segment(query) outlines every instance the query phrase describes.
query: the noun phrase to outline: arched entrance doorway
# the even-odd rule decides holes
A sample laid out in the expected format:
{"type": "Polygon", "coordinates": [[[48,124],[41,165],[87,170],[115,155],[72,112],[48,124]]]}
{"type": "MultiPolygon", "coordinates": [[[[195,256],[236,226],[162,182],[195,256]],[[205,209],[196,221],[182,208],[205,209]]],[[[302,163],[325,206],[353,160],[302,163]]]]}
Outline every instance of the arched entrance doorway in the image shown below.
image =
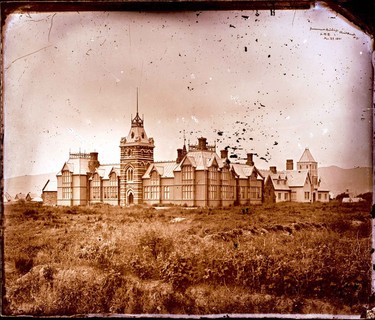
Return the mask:
{"type": "Polygon", "coordinates": [[[128,205],[132,205],[134,202],[134,197],[132,192],[131,191],[128,195],[128,205]]]}

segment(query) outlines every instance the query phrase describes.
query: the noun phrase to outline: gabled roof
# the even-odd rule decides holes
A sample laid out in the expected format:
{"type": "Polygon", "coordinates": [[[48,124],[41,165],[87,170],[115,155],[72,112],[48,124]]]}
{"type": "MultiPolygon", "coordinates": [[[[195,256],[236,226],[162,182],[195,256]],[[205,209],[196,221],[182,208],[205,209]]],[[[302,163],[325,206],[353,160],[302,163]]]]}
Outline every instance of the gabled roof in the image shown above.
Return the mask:
{"type": "Polygon", "coordinates": [[[79,174],[83,175],[87,174],[88,171],[89,173],[88,162],[89,164],[89,159],[83,158],[72,158],[74,159],[70,159],[66,162],[64,164],[62,168],[57,174],[57,176],[58,176],[62,175],[62,171],[67,170],[69,170],[73,175],[79,174]]]}
{"type": "Polygon", "coordinates": [[[173,161],[168,161],[170,162],[156,162],[151,164],[146,171],[142,178],[150,178],[152,170],[156,170],[157,171],[159,175],[163,178],[173,178],[174,176],[173,172],[176,167],[178,164],[177,163],[173,161]]]}
{"type": "MultiPolygon", "coordinates": [[[[119,165],[107,164],[103,164],[105,165],[100,165],[99,167],[95,169],[95,173],[96,173],[103,179],[109,179],[110,175],[113,171],[118,175],[120,170],[119,165]]],[[[92,179],[91,177],[90,180],[92,179]]]]}
{"type": "MultiPolygon", "coordinates": [[[[310,178],[308,170],[287,170],[283,171],[280,171],[275,174],[269,171],[267,178],[267,179],[271,179],[273,186],[275,190],[290,190],[290,188],[297,187],[303,187],[305,184],[307,178],[310,182],[310,178]],[[281,183],[277,184],[277,180],[284,181],[286,182],[281,183]]],[[[265,171],[267,170],[262,170],[265,171]]]]}
{"type": "Polygon", "coordinates": [[[38,194],[29,192],[26,196],[27,199],[32,199],[41,197],[38,195],[38,194]]]}
{"type": "Polygon", "coordinates": [[[8,192],[4,192],[3,196],[4,202],[9,202],[13,200],[11,196],[10,196],[8,192]]]}
{"type": "Polygon", "coordinates": [[[300,162],[316,162],[313,157],[311,153],[308,148],[306,148],[303,153],[299,161],[300,162]]]}
{"type": "Polygon", "coordinates": [[[115,172],[116,176],[120,176],[120,165],[118,164],[116,164],[109,173],[110,176],[113,172],[114,174],[115,172]]]}
{"type": "Polygon", "coordinates": [[[308,170],[287,170],[286,173],[288,179],[288,183],[289,187],[302,187],[305,185],[306,181],[306,179],[310,180],[310,178],[308,170]]]}
{"type": "Polygon", "coordinates": [[[22,193],[18,193],[17,195],[16,193],[15,199],[20,200],[21,199],[25,199],[26,197],[26,195],[22,193]]]}
{"type": "Polygon", "coordinates": [[[246,179],[251,176],[254,172],[256,172],[259,179],[259,176],[262,180],[263,179],[263,175],[254,167],[256,166],[250,166],[245,164],[237,163],[230,163],[230,167],[240,179],[246,179]]]}
{"type": "Polygon", "coordinates": [[[57,182],[56,180],[52,180],[48,179],[42,190],[42,192],[57,192],[57,182]]]}
{"type": "MultiPolygon", "coordinates": [[[[275,190],[290,190],[290,188],[288,184],[288,180],[286,174],[283,172],[273,173],[270,171],[268,171],[268,175],[266,179],[266,180],[271,179],[271,181],[275,190]],[[282,181],[282,183],[277,183],[278,179],[280,181],[282,181]],[[285,185],[284,183],[285,181],[285,185]]],[[[262,170],[265,171],[267,170],[262,170]]]]}
{"type": "Polygon", "coordinates": [[[195,169],[196,170],[206,170],[213,165],[217,166],[221,169],[224,165],[222,160],[215,152],[207,150],[195,150],[193,151],[189,151],[182,161],[181,161],[175,169],[175,171],[180,171],[182,166],[188,164],[192,165],[195,169]]]}

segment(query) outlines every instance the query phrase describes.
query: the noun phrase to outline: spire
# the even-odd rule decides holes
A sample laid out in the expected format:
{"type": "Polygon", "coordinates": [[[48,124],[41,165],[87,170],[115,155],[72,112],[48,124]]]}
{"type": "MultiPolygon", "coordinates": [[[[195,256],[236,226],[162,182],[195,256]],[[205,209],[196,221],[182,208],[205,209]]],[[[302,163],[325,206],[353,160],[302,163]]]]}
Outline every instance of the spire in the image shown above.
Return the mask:
{"type": "Polygon", "coordinates": [[[138,115],[138,86],[137,88],[137,99],[136,110],[136,112],[137,110],[136,115],[138,115]]]}
{"type": "Polygon", "coordinates": [[[132,119],[131,123],[131,127],[143,127],[143,121],[139,116],[139,112],[138,93],[138,88],[137,86],[137,90],[136,105],[136,116],[132,119]]]}
{"type": "Polygon", "coordinates": [[[306,147],[299,161],[300,162],[316,162],[313,157],[309,149],[309,148],[306,147]]]}

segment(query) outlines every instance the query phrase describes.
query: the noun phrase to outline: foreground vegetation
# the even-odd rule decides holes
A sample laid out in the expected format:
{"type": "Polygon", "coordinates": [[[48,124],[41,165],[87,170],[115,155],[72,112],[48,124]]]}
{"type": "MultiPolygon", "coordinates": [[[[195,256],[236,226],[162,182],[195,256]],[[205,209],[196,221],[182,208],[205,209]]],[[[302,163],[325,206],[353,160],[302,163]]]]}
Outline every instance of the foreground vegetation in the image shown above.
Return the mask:
{"type": "Polygon", "coordinates": [[[65,315],[96,313],[151,313],[190,314],[235,313],[305,313],[360,314],[370,294],[371,265],[370,260],[371,236],[370,203],[333,204],[296,204],[290,203],[222,209],[190,209],[175,207],[160,210],[150,207],[119,208],[102,205],[90,207],[50,207],[22,203],[5,206],[4,223],[4,248],[5,288],[3,306],[4,314],[65,315]]]}

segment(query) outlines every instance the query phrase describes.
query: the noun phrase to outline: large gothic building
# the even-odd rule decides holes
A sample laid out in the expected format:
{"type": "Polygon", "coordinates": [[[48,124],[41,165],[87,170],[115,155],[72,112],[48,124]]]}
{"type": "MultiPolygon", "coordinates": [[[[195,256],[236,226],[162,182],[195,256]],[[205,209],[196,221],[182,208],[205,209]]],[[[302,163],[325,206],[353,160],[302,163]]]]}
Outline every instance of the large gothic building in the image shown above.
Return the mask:
{"type": "Polygon", "coordinates": [[[56,196],[50,197],[51,189],[48,181],[43,191],[44,198],[55,199],[55,205],[89,205],[97,203],[125,206],[134,204],[167,205],[171,204],[178,205],[210,207],[255,204],[265,202],[295,201],[300,202],[329,201],[328,191],[320,188],[317,164],[307,148],[297,164],[297,170],[293,170],[293,160],[287,160],[287,170],[278,173],[275,167],[270,167],[270,170],[258,170],[253,163],[253,154],[248,153],[246,163],[234,163],[228,159],[228,150],[221,150],[219,156],[216,152],[216,146],[208,145],[206,138],[200,137],[196,145],[185,145],[177,151],[176,161],[154,162],[154,139],[147,136],[144,126],[144,120],[139,116],[138,109],[135,117],[131,119],[131,126],[128,135],[120,139],[120,164],[100,164],[97,152],[85,153],[70,153],[68,159],[57,174],[57,187],[56,196]]]}

